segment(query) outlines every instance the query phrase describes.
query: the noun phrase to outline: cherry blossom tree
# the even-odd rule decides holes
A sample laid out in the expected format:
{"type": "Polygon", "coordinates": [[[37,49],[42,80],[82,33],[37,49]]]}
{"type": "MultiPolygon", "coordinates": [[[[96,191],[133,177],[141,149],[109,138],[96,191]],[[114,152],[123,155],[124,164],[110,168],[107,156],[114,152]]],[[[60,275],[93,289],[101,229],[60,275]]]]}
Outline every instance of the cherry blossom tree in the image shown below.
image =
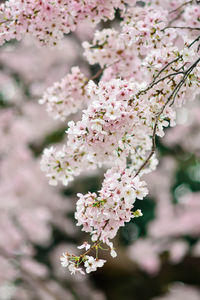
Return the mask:
{"type": "MultiPolygon", "coordinates": [[[[156,169],[158,162],[156,155],[156,137],[164,137],[166,127],[176,126],[176,109],[196,99],[200,91],[199,43],[200,39],[199,31],[200,9],[198,1],[134,1],[106,0],[76,1],[56,0],[36,1],[10,0],[1,5],[0,41],[2,45],[7,41],[14,39],[20,40],[26,36],[33,39],[40,47],[55,46],[61,43],[65,34],[76,30],[79,24],[97,24],[101,21],[110,21],[112,26],[96,31],[91,41],[82,42],[83,54],[89,65],[99,65],[98,71],[90,76],[76,66],[61,80],[56,82],[45,91],[39,102],[46,105],[47,111],[54,119],[66,122],[70,115],[82,110],[82,115],[78,121],[71,120],[67,123],[65,143],[58,150],[53,146],[44,150],[41,162],[41,168],[46,174],[50,185],[57,185],[60,181],[65,187],[77,176],[89,170],[106,169],[101,189],[96,193],[78,194],[75,216],[78,226],[82,226],[82,230],[90,234],[91,242],[86,242],[77,248],[86,250],[79,255],[65,251],[60,259],[63,267],[68,267],[71,274],[82,273],[89,273],[104,265],[105,260],[99,257],[101,252],[109,250],[112,257],[116,257],[117,253],[112,241],[119,229],[132,219],[142,216],[142,210],[134,208],[136,200],[143,200],[148,193],[146,175],[156,169]],[[114,22],[116,9],[121,17],[120,25],[114,22]]],[[[152,224],[152,233],[156,230],[152,224]]]]}

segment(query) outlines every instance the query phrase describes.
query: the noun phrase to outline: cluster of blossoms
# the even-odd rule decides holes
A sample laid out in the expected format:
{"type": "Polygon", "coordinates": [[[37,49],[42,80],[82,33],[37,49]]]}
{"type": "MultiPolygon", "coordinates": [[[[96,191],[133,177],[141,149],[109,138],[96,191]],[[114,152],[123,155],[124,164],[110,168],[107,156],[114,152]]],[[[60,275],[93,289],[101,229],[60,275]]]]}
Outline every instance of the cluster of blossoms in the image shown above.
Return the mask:
{"type": "MultiPolygon", "coordinates": [[[[101,81],[97,87],[92,81],[88,86],[90,97],[94,100],[83,113],[82,120],[75,124],[73,121],[68,123],[68,136],[69,144],[74,143],[78,149],[80,145],[84,145],[85,150],[87,154],[88,159],[99,164],[111,162],[118,165],[126,166],[126,159],[129,154],[132,156],[136,155],[140,161],[137,164],[135,161],[135,170],[141,162],[141,159],[146,152],[151,149],[151,141],[150,137],[155,115],[163,105],[155,97],[150,99],[149,93],[140,99],[137,92],[141,89],[141,85],[137,84],[130,80],[113,79],[108,82],[101,81]]],[[[163,127],[168,125],[166,118],[170,119],[173,126],[175,115],[173,111],[168,108],[163,114],[158,123],[158,135],[163,135],[163,127]]]]}
{"type": "Polygon", "coordinates": [[[46,103],[48,113],[55,119],[60,119],[64,122],[69,114],[75,113],[82,108],[85,103],[87,103],[89,97],[85,88],[87,83],[87,79],[80,71],[79,67],[73,67],[70,74],[69,74],[59,82],[55,82],[52,87],[49,87],[44,94],[42,99],[39,101],[41,105],[42,104],[46,103]]]}
{"type": "MultiPolygon", "coordinates": [[[[106,261],[105,260],[96,258],[96,259],[92,256],[86,255],[83,257],[77,257],[66,252],[67,253],[63,253],[63,256],[60,258],[61,264],[64,267],[68,267],[69,271],[71,272],[71,274],[79,273],[84,275],[85,273],[81,267],[78,266],[82,263],[83,263],[87,274],[97,270],[98,267],[102,267],[106,261]]],[[[77,248],[83,248],[82,245],[77,248]]]]}
{"type": "MultiPolygon", "coordinates": [[[[113,247],[113,243],[109,241],[116,236],[119,227],[124,226],[125,222],[129,222],[132,218],[142,216],[141,210],[133,211],[135,199],[137,198],[141,200],[147,195],[148,191],[145,182],[140,180],[139,176],[134,176],[133,169],[110,168],[106,173],[104,181],[101,189],[99,192],[99,196],[95,193],[89,193],[85,195],[78,194],[79,199],[77,202],[77,209],[74,217],[78,220],[77,226],[83,226],[83,231],[90,232],[92,241],[95,242],[92,248],[101,249],[101,241],[109,246],[111,251],[110,253],[112,257],[116,257],[116,253],[113,247]]],[[[76,271],[83,273],[83,270],[79,267],[84,261],[84,267],[86,267],[86,272],[89,273],[96,270],[97,267],[102,267],[105,261],[97,258],[95,259],[87,254],[79,256],[75,256],[65,253],[61,258],[62,265],[69,268],[72,273],[76,271]]],[[[87,252],[92,246],[86,243],[78,248],[81,248],[85,247],[87,252]]]]}
{"type": "Polygon", "coordinates": [[[149,8],[134,7],[131,9],[127,10],[124,15],[124,19],[121,25],[121,30],[119,31],[112,29],[105,29],[101,31],[97,31],[91,44],[87,42],[83,43],[85,57],[86,57],[90,64],[98,63],[102,67],[105,65],[113,64],[107,68],[102,79],[110,79],[114,77],[121,76],[124,78],[131,78],[143,83],[144,79],[145,73],[141,72],[141,64],[144,58],[151,50],[161,48],[159,47],[164,47],[176,37],[174,29],[168,29],[167,34],[162,30],[166,27],[167,21],[167,11],[161,9],[149,8]]]}
{"type": "Polygon", "coordinates": [[[174,30],[170,30],[167,36],[164,31],[168,21],[167,20],[168,12],[161,8],[158,10],[152,7],[144,9],[139,7],[140,8],[132,8],[128,10],[124,16],[124,19],[122,25],[122,34],[126,43],[130,46],[134,44],[137,52],[141,55],[145,55],[149,53],[152,49],[156,49],[168,43],[175,37],[174,30]]]}
{"type": "Polygon", "coordinates": [[[77,202],[77,210],[74,217],[78,220],[77,226],[83,225],[83,231],[90,232],[92,241],[96,241],[98,239],[109,245],[109,239],[113,239],[117,232],[120,226],[124,226],[124,222],[129,222],[131,218],[136,215],[132,212],[133,204],[137,198],[141,200],[148,194],[147,189],[144,181],[141,181],[138,176],[134,177],[132,169],[119,169],[111,168],[106,172],[104,180],[102,184],[102,188],[99,192],[99,196],[95,193],[89,193],[85,195],[78,194],[79,199],[77,202]]]}
{"type": "MultiPolygon", "coordinates": [[[[46,149],[42,162],[42,169],[47,173],[51,183],[61,181],[66,184],[86,168],[94,168],[99,164],[114,163],[116,165],[126,166],[126,156],[130,155],[136,171],[145,159],[147,151],[151,149],[151,138],[153,124],[155,123],[155,116],[162,108],[175,90],[183,75],[184,70],[196,59],[196,54],[194,50],[187,47],[180,52],[176,46],[170,48],[162,48],[157,51],[153,50],[144,60],[142,67],[145,70],[147,81],[142,84],[133,82],[132,80],[113,79],[108,82],[100,81],[98,86],[91,80],[86,87],[88,97],[93,100],[86,110],[83,111],[82,120],[77,122],[76,124],[72,121],[68,123],[68,140],[62,151],[56,152],[55,148],[46,149]],[[144,89],[148,86],[147,82],[156,83],[155,87],[150,89],[144,89]],[[158,71],[163,68],[164,70],[164,79],[158,71]],[[175,74],[175,70],[181,70],[171,79],[171,74],[175,74]],[[173,62],[168,66],[168,59],[173,62]],[[156,82],[152,76],[157,76],[156,82]]],[[[181,105],[188,99],[192,100],[199,92],[199,69],[198,65],[185,80],[182,85],[177,95],[176,105],[181,105]]],[[[168,126],[169,121],[171,126],[175,126],[175,119],[176,115],[174,109],[169,106],[165,108],[158,121],[156,134],[160,136],[164,136],[164,127],[168,126]]],[[[154,158],[152,162],[153,170],[156,162],[154,158]]]]}
{"type": "MultiPolygon", "coordinates": [[[[128,100],[132,98],[136,90],[134,83],[118,79],[114,79],[106,83],[101,81],[97,87],[91,80],[89,85],[90,95],[93,99],[92,103],[88,107],[83,113],[82,120],[76,123],[72,122],[69,123],[68,136],[70,142],[74,140],[78,147],[79,143],[83,143],[88,154],[93,157],[93,160],[100,163],[107,162],[115,156],[117,158],[122,151],[119,147],[118,143],[126,134],[134,124],[137,124],[138,116],[137,118],[138,111],[135,112],[128,100]]],[[[136,102],[135,106],[137,106],[136,102]]]]}
{"type": "Polygon", "coordinates": [[[185,72],[191,68],[192,62],[194,62],[198,59],[198,55],[193,49],[188,47],[188,43],[185,43],[184,49],[180,50],[176,47],[162,47],[158,50],[153,50],[146,58],[143,63],[149,77],[153,84],[156,82],[156,92],[154,88],[150,92],[149,96],[153,99],[157,99],[157,102],[163,103],[170,98],[173,91],[176,91],[172,98],[171,98],[175,106],[182,106],[186,101],[190,100],[194,100],[196,96],[199,92],[199,65],[186,77],[183,76],[185,72]],[[163,69],[162,75],[160,75],[159,71],[163,69]],[[182,77],[183,79],[179,89],[179,82],[182,81],[182,77]],[[176,96],[176,102],[174,100],[176,96]],[[161,78],[165,78],[164,80],[161,78]]]}
{"type": "MultiPolygon", "coordinates": [[[[145,158],[146,152],[151,149],[151,140],[150,136],[152,129],[151,125],[149,126],[153,121],[155,113],[155,105],[147,106],[148,97],[143,98],[144,103],[140,103],[135,96],[139,87],[131,81],[116,79],[107,83],[101,82],[97,87],[91,80],[88,85],[88,94],[93,101],[83,113],[82,121],[78,121],[76,124],[72,121],[68,123],[68,139],[67,144],[62,150],[58,151],[53,147],[45,150],[41,164],[42,170],[46,172],[49,179],[50,184],[56,184],[59,180],[65,185],[84,170],[94,168],[98,165],[111,163],[120,166],[126,167],[126,159],[129,154],[134,161],[134,166],[135,172],[145,158]],[[149,123],[150,118],[153,120],[149,123]]],[[[175,117],[168,109],[163,117],[159,122],[160,130],[169,124],[165,121],[165,117],[175,117]]],[[[153,169],[157,162],[154,157],[150,163],[153,169]]]]}
{"type": "Polygon", "coordinates": [[[135,0],[128,0],[124,1],[120,0],[99,0],[95,1],[91,0],[87,1],[78,0],[57,0],[53,1],[49,0],[42,1],[28,0],[27,1],[21,0],[10,0],[0,5],[0,15],[1,19],[0,28],[0,44],[2,44],[6,41],[10,40],[14,38],[20,40],[25,34],[29,34],[41,44],[48,45],[55,45],[62,39],[64,35],[76,29],[77,25],[86,20],[91,23],[96,24],[103,20],[111,20],[114,18],[116,9],[125,9],[125,3],[135,5],[135,0]]]}
{"type": "Polygon", "coordinates": [[[75,140],[70,144],[69,141],[67,146],[64,145],[61,150],[57,151],[55,147],[46,148],[44,151],[44,154],[41,161],[41,169],[46,173],[48,178],[51,185],[56,185],[60,180],[64,186],[69,185],[67,184],[75,178],[73,177],[78,175],[85,170],[94,169],[96,166],[91,159],[87,159],[87,155],[84,145],[76,145],[75,140]]]}
{"type": "Polygon", "coordinates": [[[93,244],[84,254],[77,256],[65,253],[61,260],[63,266],[68,266],[70,271],[74,274],[78,269],[82,274],[81,263],[88,273],[103,265],[105,261],[95,259],[88,255],[88,251],[101,248],[101,242],[106,243],[111,249],[111,255],[116,256],[110,239],[114,238],[119,228],[129,221],[132,217],[141,215],[140,210],[132,213],[133,204],[136,198],[142,199],[147,193],[146,184],[140,178],[142,174],[152,171],[158,163],[154,155],[156,135],[164,137],[164,127],[175,125],[176,113],[174,103],[179,106],[183,105],[185,101],[193,99],[200,93],[200,79],[198,35],[198,30],[187,28],[184,37],[178,27],[199,26],[199,7],[191,1],[186,3],[178,0],[178,5],[170,0],[164,4],[158,1],[143,2],[127,1],[88,1],[64,1],[45,2],[27,1],[7,2],[0,7],[5,20],[0,27],[5,32],[1,36],[1,41],[15,37],[20,39],[23,33],[28,32],[38,39],[42,44],[55,44],[64,34],[75,29],[76,25],[87,17],[89,21],[96,23],[103,19],[113,19],[115,8],[123,9],[121,15],[123,19],[120,29],[104,29],[96,33],[92,43],[84,42],[85,55],[90,64],[99,64],[102,69],[102,76],[97,84],[86,79],[77,68],[59,83],[55,84],[47,90],[41,102],[46,103],[49,113],[55,118],[65,120],[68,115],[77,111],[83,104],[88,105],[83,112],[81,121],[76,122],[72,121],[68,123],[68,139],[62,150],[58,151],[54,148],[46,149],[41,162],[42,170],[46,172],[51,184],[56,184],[59,180],[65,185],[83,171],[103,165],[111,168],[106,174],[99,196],[95,193],[89,193],[85,195],[78,194],[77,210],[75,214],[78,224],[83,226],[83,230],[91,233],[93,244]],[[191,11],[195,11],[195,23],[191,21],[191,11]],[[179,5],[186,7],[185,12],[180,14],[179,5]]]}

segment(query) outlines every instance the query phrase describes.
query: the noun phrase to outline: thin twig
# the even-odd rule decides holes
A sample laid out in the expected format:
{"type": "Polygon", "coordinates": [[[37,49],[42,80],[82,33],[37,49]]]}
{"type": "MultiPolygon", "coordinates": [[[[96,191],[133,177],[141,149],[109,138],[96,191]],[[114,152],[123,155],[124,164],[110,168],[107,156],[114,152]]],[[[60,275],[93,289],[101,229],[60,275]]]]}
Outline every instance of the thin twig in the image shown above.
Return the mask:
{"type": "Polygon", "coordinates": [[[173,100],[171,104],[169,105],[172,106],[174,104],[175,98],[180,89],[185,82],[188,77],[188,76],[193,70],[199,62],[200,60],[200,58],[196,60],[188,69],[189,70],[186,70],[184,75],[180,84],[176,90],[175,94],[173,96],[173,100]]]}
{"type": "Polygon", "coordinates": [[[139,91],[139,93],[135,96],[138,97],[143,94],[144,94],[148,91],[153,87],[159,83],[165,80],[166,79],[172,77],[170,76],[175,76],[180,74],[184,74],[186,72],[182,71],[178,71],[174,73],[171,73],[163,77],[156,81],[154,79],[151,84],[150,82],[150,85],[144,90],[139,91]]]}
{"type": "Polygon", "coordinates": [[[175,21],[179,19],[180,17],[184,12],[184,10],[183,10],[181,11],[180,12],[180,13],[168,23],[168,27],[169,26],[175,21]]]}
{"type": "Polygon", "coordinates": [[[107,67],[105,65],[104,67],[97,71],[97,73],[92,76],[88,81],[91,80],[93,80],[99,77],[107,67]]]}
{"type": "Polygon", "coordinates": [[[190,43],[188,47],[189,48],[198,41],[200,40],[200,35],[194,40],[192,40],[194,41],[190,43]]]}
{"type": "Polygon", "coordinates": [[[181,5],[175,9],[169,12],[169,14],[173,13],[177,11],[183,7],[189,4],[192,4],[193,2],[193,0],[186,2],[181,5]]]}
{"type": "Polygon", "coordinates": [[[178,71],[174,73],[171,73],[161,78],[152,84],[154,85],[150,86],[153,87],[155,85],[156,85],[162,81],[163,81],[168,78],[172,76],[176,76],[177,75],[182,74],[185,72],[183,71],[178,71]]]}
{"type": "Polygon", "coordinates": [[[200,30],[200,28],[199,27],[195,27],[181,26],[167,26],[163,29],[161,30],[163,31],[169,28],[180,29],[194,30],[198,31],[196,30],[200,30]]]}
{"type": "Polygon", "coordinates": [[[181,56],[180,56],[176,58],[170,62],[165,65],[158,73],[154,78],[153,82],[151,83],[155,82],[155,81],[164,70],[173,63],[176,62],[181,58],[183,57],[181,56]]]}
{"type": "Polygon", "coordinates": [[[86,81],[83,86],[83,89],[91,79],[92,80],[93,80],[99,77],[106,69],[119,62],[120,60],[119,58],[118,60],[109,65],[104,65],[104,67],[98,70],[97,73],[92,76],[86,80],[86,81]]]}

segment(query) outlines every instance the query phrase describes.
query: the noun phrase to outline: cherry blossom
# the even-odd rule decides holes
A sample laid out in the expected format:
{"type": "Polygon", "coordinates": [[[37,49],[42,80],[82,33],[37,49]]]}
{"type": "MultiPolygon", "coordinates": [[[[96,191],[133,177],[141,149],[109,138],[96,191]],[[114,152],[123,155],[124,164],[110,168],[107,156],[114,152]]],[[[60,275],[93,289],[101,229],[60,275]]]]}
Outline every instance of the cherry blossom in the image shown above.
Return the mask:
{"type": "MultiPolygon", "coordinates": [[[[164,5],[152,2],[151,5],[137,6],[129,6],[122,13],[123,20],[118,29],[110,28],[96,31],[92,42],[83,42],[84,54],[90,64],[99,64],[101,68],[99,82],[95,83],[92,78],[84,85],[85,93],[90,99],[83,111],[81,120],[76,122],[70,121],[68,125],[66,147],[62,156],[65,161],[69,157],[75,157],[73,152],[81,148],[86,168],[110,167],[106,174],[99,193],[78,194],[77,209],[75,216],[78,226],[83,226],[83,231],[89,232],[94,243],[92,247],[100,248],[101,242],[105,243],[111,248],[111,255],[115,257],[116,253],[110,240],[114,238],[119,228],[134,217],[142,216],[141,210],[132,211],[136,198],[143,199],[147,193],[146,183],[141,180],[141,176],[155,169],[158,162],[155,155],[156,135],[161,137],[165,136],[165,127],[176,125],[176,107],[180,107],[188,101],[194,100],[196,96],[200,92],[199,75],[198,39],[188,31],[185,36],[181,36],[181,30],[176,30],[177,24],[169,27],[169,18],[173,24],[170,8],[176,10],[176,4],[171,2],[164,5]]],[[[66,184],[75,176],[80,174],[84,169],[82,165],[83,160],[78,158],[79,164],[75,172],[70,167],[74,165],[68,160],[67,168],[61,163],[58,171],[55,163],[61,160],[54,158],[52,173],[50,172],[47,156],[44,152],[42,167],[49,177],[54,180],[49,183],[63,181],[63,172],[70,170],[72,178],[66,175],[66,184]]],[[[184,14],[180,16],[180,21],[183,27],[189,22],[190,10],[194,10],[198,20],[198,10],[192,5],[186,7],[184,14]]]]}
{"type": "Polygon", "coordinates": [[[80,0],[78,1],[74,0],[70,1],[64,0],[48,1],[40,1],[30,0],[26,1],[20,0],[11,0],[0,5],[0,10],[2,22],[0,23],[1,43],[2,45],[6,40],[15,39],[20,40],[25,34],[29,34],[41,44],[46,45],[56,45],[68,32],[76,30],[77,24],[87,19],[90,23],[95,24],[103,20],[105,21],[109,19],[111,20],[114,18],[115,10],[118,8],[124,10],[126,2],[133,5],[135,4],[135,0],[129,1],[113,0],[109,1],[105,0],[90,1],[84,2],[80,0]]]}
{"type": "Polygon", "coordinates": [[[99,267],[102,267],[106,261],[101,259],[94,259],[94,257],[90,256],[86,256],[86,260],[87,259],[84,264],[84,265],[86,269],[86,273],[91,273],[89,272],[97,271],[95,270],[99,267]]]}
{"type": "Polygon", "coordinates": [[[132,177],[132,169],[109,169],[105,175],[105,178],[98,196],[94,193],[89,193],[85,195],[78,194],[79,199],[77,202],[77,212],[75,213],[75,217],[78,221],[77,225],[83,225],[83,230],[87,232],[91,232],[92,240],[95,241],[98,239],[106,243],[111,247],[112,255],[116,253],[113,252],[113,247],[109,240],[115,236],[120,226],[124,226],[124,222],[130,221],[130,219],[135,217],[134,213],[132,213],[133,204],[137,198],[141,200],[146,196],[148,192],[144,181],[140,181],[139,177],[132,177]]]}
{"type": "Polygon", "coordinates": [[[69,74],[59,82],[55,82],[53,86],[48,88],[44,94],[42,99],[38,102],[41,104],[47,104],[47,110],[50,115],[55,119],[60,119],[65,122],[67,116],[73,113],[75,113],[85,105],[89,100],[85,86],[87,82],[87,78],[81,73],[78,67],[73,67],[71,71],[73,74],[69,74]]]}
{"type": "MultiPolygon", "coordinates": [[[[27,35],[42,45],[54,46],[62,40],[65,34],[76,30],[77,26],[87,21],[90,25],[114,19],[117,9],[122,20],[116,27],[96,30],[92,41],[83,41],[84,56],[90,65],[99,65],[99,71],[88,79],[78,67],[72,67],[71,71],[61,80],[56,82],[45,91],[39,103],[46,105],[48,113],[55,119],[66,121],[70,115],[82,110],[74,119],[69,121],[66,126],[66,139],[62,145],[44,149],[40,167],[46,174],[50,185],[57,185],[59,181],[66,186],[79,175],[89,170],[100,168],[106,169],[101,189],[96,192],[78,193],[75,216],[78,226],[82,226],[82,230],[90,234],[92,243],[84,242],[78,249],[85,249],[83,254],[77,255],[66,252],[61,258],[61,265],[68,268],[71,274],[82,273],[89,273],[104,265],[105,260],[99,259],[99,252],[107,246],[112,257],[116,257],[117,254],[111,241],[117,234],[118,230],[133,218],[143,216],[140,209],[133,211],[136,199],[143,200],[148,193],[147,184],[143,177],[146,173],[150,173],[157,168],[156,147],[157,137],[164,137],[166,128],[176,126],[176,110],[194,99],[200,93],[199,22],[200,11],[198,3],[169,0],[165,1],[154,1],[104,0],[78,1],[74,0],[38,1],[9,0],[0,5],[0,44],[13,39],[20,40],[27,35]],[[89,255],[92,251],[96,252],[96,257],[89,255]]],[[[184,226],[189,218],[186,212],[180,219],[181,226],[177,225],[172,211],[168,219],[160,217],[149,226],[152,237],[165,236],[193,231],[193,228],[184,226]],[[158,220],[165,230],[161,234],[157,225],[158,220]],[[172,234],[170,224],[175,224],[172,234]]],[[[160,251],[160,247],[151,240],[138,241],[132,252],[134,257],[138,256],[138,263],[153,273],[159,271],[159,259],[155,253],[160,251]],[[146,243],[151,251],[146,262],[139,248],[145,248],[146,243]]],[[[181,242],[167,248],[171,254],[172,261],[184,256],[187,247],[181,242]]],[[[42,225],[50,218],[48,213],[40,215],[36,209],[35,214],[42,225]]],[[[32,217],[28,214],[18,219],[26,230],[27,220],[32,217]]],[[[4,226],[10,226],[10,221],[5,218],[2,222],[4,226]]],[[[16,234],[16,243],[20,244],[21,240],[16,234]]],[[[29,156],[20,149],[19,155],[29,156]]],[[[48,237],[48,227],[44,227],[44,231],[48,237]]],[[[197,206],[195,200],[191,206],[197,206]]],[[[199,221],[195,219],[198,226],[199,221]]]]}

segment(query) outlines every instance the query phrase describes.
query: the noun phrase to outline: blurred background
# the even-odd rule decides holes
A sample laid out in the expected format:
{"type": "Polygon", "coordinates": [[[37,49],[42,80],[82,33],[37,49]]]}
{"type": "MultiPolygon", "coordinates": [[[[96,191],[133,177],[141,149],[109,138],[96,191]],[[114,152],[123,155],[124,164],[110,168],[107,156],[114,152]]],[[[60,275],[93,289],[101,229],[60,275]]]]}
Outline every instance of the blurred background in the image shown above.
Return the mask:
{"type": "MultiPolygon", "coordinates": [[[[62,186],[51,187],[40,169],[40,158],[44,148],[56,144],[58,148],[65,140],[67,123],[61,123],[50,118],[45,110],[38,102],[46,88],[66,75],[72,66],[78,65],[86,75],[93,74],[98,70],[96,66],[89,68],[82,55],[81,41],[92,39],[94,30],[86,24],[64,39],[59,49],[37,48],[30,39],[25,39],[21,42],[10,42],[1,47],[0,52],[0,267],[0,300],[120,300],[200,300],[200,294],[200,103],[199,99],[178,111],[176,128],[167,129],[165,138],[157,140],[157,155],[160,162],[157,170],[145,177],[151,192],[145,200],[136,202],[135,208],[142,208],[143,217],[133,220],[121,229],[113,244],[118,250],[118,258],[103,257],[108,260],[107,264],[97,272],[84,276],[72,276],[60,265],[59,257],[66,250],[77,252],[76,246],[89,238],[75,225],[74,214],[77,192],[85,193],[89,191],[95,192],[99,190],[102,182],[104,170],[89,172],[79,177],[66,188],[62,186]]],[[[77,114],[71,117],[77,120],[81,116],[77,114]]],[[[103,27],[109,27],[110,23],[106,22],[103,27]]]]}

